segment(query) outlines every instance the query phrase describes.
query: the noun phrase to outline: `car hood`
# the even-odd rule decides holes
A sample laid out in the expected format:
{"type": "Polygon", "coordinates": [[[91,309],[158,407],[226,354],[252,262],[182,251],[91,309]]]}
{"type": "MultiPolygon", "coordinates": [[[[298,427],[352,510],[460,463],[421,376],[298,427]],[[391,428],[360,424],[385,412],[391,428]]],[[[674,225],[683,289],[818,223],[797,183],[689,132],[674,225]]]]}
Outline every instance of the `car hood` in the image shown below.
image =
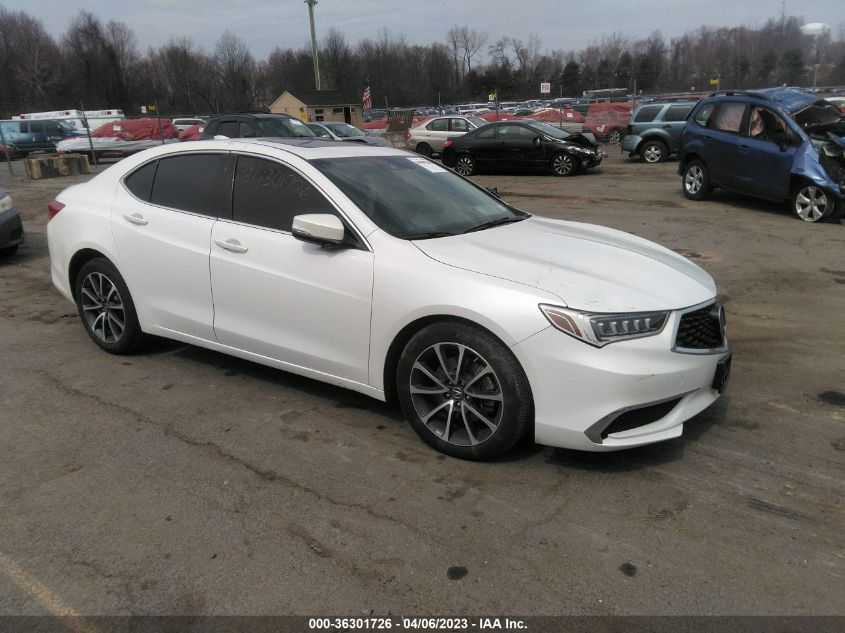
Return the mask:
{"type": "Polygon", "coordinates": [[[556,295],[569,307],[597,312],[624,312],[682,308],[701,303],[716,295],[715,283],[709,274],[682,256],[651,242],[620,231],[594,225],[532,217],[522,221],[472,233],[413,242],[417,247],[431,258],[444,264],[528,285],[556,295]]]}

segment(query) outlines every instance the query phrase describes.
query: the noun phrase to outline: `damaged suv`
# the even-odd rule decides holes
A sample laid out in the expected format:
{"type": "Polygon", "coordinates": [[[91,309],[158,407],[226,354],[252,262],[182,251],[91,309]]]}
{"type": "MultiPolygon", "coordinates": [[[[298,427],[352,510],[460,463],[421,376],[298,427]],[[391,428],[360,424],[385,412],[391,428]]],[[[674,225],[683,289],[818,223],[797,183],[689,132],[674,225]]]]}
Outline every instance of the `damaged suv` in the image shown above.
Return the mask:
{"type": "Polygon", "coordinates": [[[841,218],[845,207],[845,116],[839,108],[823,99],[791,88],[775,88],[756,91],[719,92],[700,101],[691,114],[680,139],[679,167],[684,193],[690,199],[703,200],[715,186],[778,202],[788,201],[791,209],[799,219],[809,222],[835,222],[841,218]]]}

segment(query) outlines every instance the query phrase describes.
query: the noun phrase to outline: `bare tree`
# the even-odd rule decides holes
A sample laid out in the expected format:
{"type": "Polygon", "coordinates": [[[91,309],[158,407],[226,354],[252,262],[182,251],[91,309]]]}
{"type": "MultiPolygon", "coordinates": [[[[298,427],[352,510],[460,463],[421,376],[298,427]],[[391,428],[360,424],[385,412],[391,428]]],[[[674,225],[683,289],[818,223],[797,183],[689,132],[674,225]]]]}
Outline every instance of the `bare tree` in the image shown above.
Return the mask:
{"type": "Polygon", "coordinates": [[[471,72],[471,63],[473,58],[487,41],[488,37],[488,33],[479,31],[472,30],[467,26],[461,26],[459,30],[460,47],[463,52],[463,61],[467,72],[471,72]]]}

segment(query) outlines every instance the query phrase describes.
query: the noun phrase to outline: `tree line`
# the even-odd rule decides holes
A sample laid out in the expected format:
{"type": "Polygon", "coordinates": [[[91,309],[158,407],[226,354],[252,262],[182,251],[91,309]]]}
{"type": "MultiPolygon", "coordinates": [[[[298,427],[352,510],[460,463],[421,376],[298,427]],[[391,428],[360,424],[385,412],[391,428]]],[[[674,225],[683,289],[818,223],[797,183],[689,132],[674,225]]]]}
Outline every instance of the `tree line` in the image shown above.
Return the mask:
{"type": "MultiPolygon", "coordinates": [[[[359,102],[364,87],[371,86],[374,106],[403,106],[483,100],[495,89],[500,100],[537,98],[540,82],[552,82],[552,96],[578,96],[588,89],[619,88],[645,93],[710,89],[709,79],[719,76],[722,88],[751,88],[776,85],[812,85],[814,74],[819,85],[845,85],[845,22],[834,33],[815,38],[801,34],[802,18],[786,15],[770,19],[759,27],[700,27],[668,40],[658,30],[640,40],[614,32],[578,51],[546,45],[537,34],[525,40],[508,36],[498,38],[460,24],[448,30],[442,41],[420,46],[386,30],[353,44],[335,27],[319,40],[318,56],[323,89],[338,89],[352,102],[359,102]]],[[[129,115],[138,114],[140,106],[156,103],[163,114],[194,114],[265,109],[283,90],[314,89],[311,48],[275,47],[265,59],[256,59],[243,39],[224,31],[209,52],[187,37],[174,38],[163,46],[141,51],[131,27],[119,21],[104,22],[88,10],[79,11],[60,38],[54,38],[37,19],[22,11],[8,11],[0,4],[0,117],[22,112],[84,107],[88,109],[121,108],[129,115]]]]}

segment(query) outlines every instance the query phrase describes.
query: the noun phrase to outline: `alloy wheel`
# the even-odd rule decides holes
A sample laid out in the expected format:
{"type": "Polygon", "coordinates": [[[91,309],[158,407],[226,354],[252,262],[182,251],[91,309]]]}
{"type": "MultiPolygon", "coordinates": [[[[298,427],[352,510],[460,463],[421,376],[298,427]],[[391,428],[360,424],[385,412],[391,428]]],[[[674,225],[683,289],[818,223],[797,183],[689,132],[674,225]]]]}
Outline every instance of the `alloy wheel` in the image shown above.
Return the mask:
{"type": "Polygon", "coordinates": [[[617,128],[610,133],[608,140],[609,144],[617,144],[621,142],[622,134],[617,128]]]}
{"type": "Polygon", "coordinates": [[[468,176],[472,174],[474,170],[474,162],[472,158],[468,156],[461,156],[456,160],[455,171],[462,176],[468,176]]]}
{"type": "Polygon", "coordinates": [[[504,399],[501,383],[493,368],[478,352],[463,344],[452,342],[442,342],[429,346],[416,358],[410,373],[410,393],[415,411],[422,423],[437,437],[455,446],[473,446],[487,441],[497,430],[502,418],[504,399]]]}
{"type": "Polygon", "coordinates": [[[662,152],[661,148],[657,145],[651,144],[646,147],[643,154],[644,158],[647,163],[658,163],[662,158],[662,152]]]}
{"type": "Polygon", "coordinates": [[[809,185],[802,188],[795,197],[795,211],[800,219],[809,222],[816,222],[823,218],[828,211],[831,201],[825,192],[816,186],[809,185]]]}
{"type": "Polygon", "coordinates": [[[85,277],[81,289],[81,306],[85,320],[89,328],[98,339],[106,343],[117,343],[123,335],[125,328],[125,312],[123,301],[115,284],[103,274],[98,272],[92,272],[85,277]]]}
{"type": "Polygon", "coordinates": [[[695,195],[701,190],[704,180],[704,173],[702,168],[698,165],[691,165],[687,170],[684,179],[684,186],[689,193],[695,195]]]}
{"type": "Polygon", "coordinates": [[[562,153],[555,156],[553,160],[552,167],[556,174],[561,175],[568,175],[574,170],[575,164],[573,157],[564,153],[562,153]]]}

